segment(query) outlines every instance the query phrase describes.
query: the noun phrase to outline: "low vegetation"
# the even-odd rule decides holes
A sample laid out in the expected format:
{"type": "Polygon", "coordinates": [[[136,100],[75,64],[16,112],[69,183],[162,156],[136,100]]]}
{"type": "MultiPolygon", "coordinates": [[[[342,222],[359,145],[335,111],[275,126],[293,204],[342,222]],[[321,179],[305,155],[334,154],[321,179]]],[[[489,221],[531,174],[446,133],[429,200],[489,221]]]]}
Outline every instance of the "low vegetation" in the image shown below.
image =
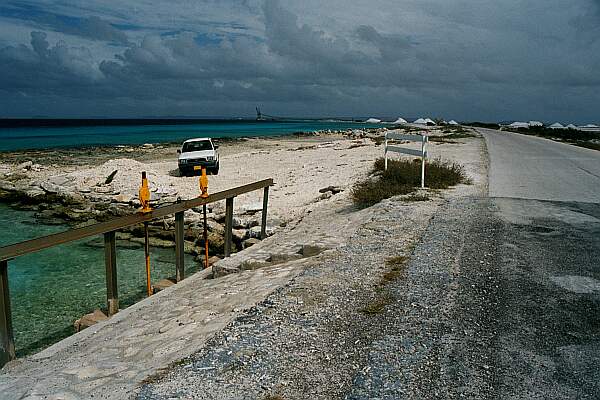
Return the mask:
{"type": "Polygon", "coordinates": [[[596,132],[581,131],[572,129],[552,129],[545,127],[531,127],[529,128],[508,129],[511,131],[523,134],[536,136],[567,143],[578,146],[596,150],[600,150],[600,133],[596,132]]]}
{"type": "MultiPolygon", "coordinates": [[[[352,197],[355,204],[361,207],[368,207],[388,198],[398,195],[406,195],[416,192],[421,183],[421,159],[410,160],[406,159],[398,160],[388,160],[388,170],[384,169],[384,158],[376,159],[372,173],[372,177],[357,184],[352,191],[352,197]]],[[[470,183],[461,165],[447,162],[437,159],[426,163],[425,172],[425,178],[426,186],[431,189],[444,189],[462,183],[470,183]]],[[[407,200],[420,201],[426,200],[423,195],[416,194],[407,200]]]]}
{"type": "Polygon", "coordinates": [[[443,136],[430,136],[429,139],[430,142],[445,142],[454,140],[459,139],[472,138],[477,136],[465,131],[462,132],[460,132],[450,133],[443,136]]]}
{"type": "Polygon", "coordinates": [[[386,307],[394,303],[395,299],[390,293],[386,291],[380,294],[374,299],[364,307],[359,310],[362,314],[371,316],[383,313],[386,307]]]}
{"type": "Polygon", "coordinates": [[[399,255],[386,260],[385,265],[386,263],[387,270],[382,277],[382,284],[385,284],[394,281],[398,278],[405,272],[407,263],[409,259],[407,256],[399,255]]]}

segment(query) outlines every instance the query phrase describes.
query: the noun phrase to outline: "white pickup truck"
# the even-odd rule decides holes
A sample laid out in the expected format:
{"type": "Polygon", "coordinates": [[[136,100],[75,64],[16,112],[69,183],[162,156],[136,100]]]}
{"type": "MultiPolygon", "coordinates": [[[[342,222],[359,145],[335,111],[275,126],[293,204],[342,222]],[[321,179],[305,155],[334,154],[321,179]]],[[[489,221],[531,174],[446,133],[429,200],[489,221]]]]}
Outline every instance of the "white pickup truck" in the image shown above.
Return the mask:
{"type": "Polygon", "coordinates": [[[219,158],[217,150],[218,146],[213,144],[212,140],[209,138],[197,138],[187,140],[183,143],[182,148],[177,151],[179,153],[178,164],[181,175],[184,176],[195,173],[194,167],[198,166],[202,166],[206,167],[207,171],[213,174],[218,174],[219,168],[219,158]]]}

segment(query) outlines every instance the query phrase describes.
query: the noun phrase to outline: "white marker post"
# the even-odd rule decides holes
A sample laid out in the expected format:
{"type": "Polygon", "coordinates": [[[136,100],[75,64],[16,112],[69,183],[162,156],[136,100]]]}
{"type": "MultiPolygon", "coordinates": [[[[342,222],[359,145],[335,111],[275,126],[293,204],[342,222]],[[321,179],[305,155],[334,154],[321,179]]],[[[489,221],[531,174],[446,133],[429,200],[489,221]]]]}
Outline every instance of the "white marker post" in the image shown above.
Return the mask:
{"type": "Polygon", "coordinates": [[[421,166],[421,188],[425,188],[425,164],[428,153],[426,149],[426,145],[428,142],[428,136],[422,135],[409,135],[390,132],[386,132],[385,137],[384,160],[385,170],[387,170],[387,153],[389,151],[421,157],[422,161],[421,166]],[[395,140],[421,142],[421,151],[391,145],[387,144],[389,139],[395,140]]]}

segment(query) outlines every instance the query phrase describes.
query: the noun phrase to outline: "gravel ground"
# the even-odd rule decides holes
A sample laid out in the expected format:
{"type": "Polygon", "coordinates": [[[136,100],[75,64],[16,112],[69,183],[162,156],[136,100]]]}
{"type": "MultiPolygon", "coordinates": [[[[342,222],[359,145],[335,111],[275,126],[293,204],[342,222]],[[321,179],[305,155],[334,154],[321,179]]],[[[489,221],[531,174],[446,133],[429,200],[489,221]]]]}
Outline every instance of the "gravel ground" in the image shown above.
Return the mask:
{"type": "Polygon", "coordinates": [[[467,198],[450,200],[438,208],[405,270],[384,284],[385,257],[409,253],[414,242],[405,239],[418,234],[418,230],[408,233],[391,222],[406,215],[406,209],[391,201],[382,220],[366,223],[346,246],[322,264],[314,267],[232,325],[200,353],[142,387],[138,399],[196,398],[213,399],[382,399],[467,398],[539,399],[600,398],[600,375],[597,367],[600,360],[600,275],[594,255],[600,251],[600,208],[595,204],[548,202],[514,199],[467,198]],[[535,207],[544,215],[526,216],[520,213],[535,207]]]}
{"type": "Polygon", "coordinates": [[[484,201],[473,199],[452,201],[438,211],[415,252],[405,278],[394,282],[390,290],[397,300],[388,311],[382,327],[383,337],[373,344],[366,364],[355,378],[353,386],[346,398],[355,399],[488,398],[494,398],[498,332],[495,326],[496,315],[488,312],[495,302],[498,287],[496,242],[500,232],[498,221],[484,201]]]}
{"type": "Polygon", "coordinates": [[[437,206],[435,201],[417,204],[390,200],[373,207],[372,219],[364,223],[348,243],[311,268],[236,321],[213,339],[206,349],[155,378],[141,388],[138,399],[196,398],[209,399],[274,399],[279,397],[287,399],[323,399],[340,398],[351,391],[357,374],[366,365],[371,347],[383,334],[382,328],[387,318],[386,305],[395,300],[390,297],[388,285],[382,282],[382,275],[388,268],[384,260],[397,255],[409,255],[417,239],[425,229],[428,221],[437,206]]]}

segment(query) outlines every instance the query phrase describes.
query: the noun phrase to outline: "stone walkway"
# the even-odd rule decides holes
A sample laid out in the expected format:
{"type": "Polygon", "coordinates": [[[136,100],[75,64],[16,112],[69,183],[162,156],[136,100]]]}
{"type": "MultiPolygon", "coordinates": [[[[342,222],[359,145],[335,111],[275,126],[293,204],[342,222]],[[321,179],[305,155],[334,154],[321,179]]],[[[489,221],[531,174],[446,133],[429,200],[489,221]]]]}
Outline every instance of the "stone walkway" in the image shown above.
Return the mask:
{"type": "Polygon", "coordinates": [[[312,263],[328,255],[321,252],[341,245],[354,232],[365,211],[357,211],[352,208],[345,194],[330,199],[325,206],[316,206],[300,221],[258,244],[216,264],[214,268],[220,279],[207,279],[211,274],[210,270],[196,274],[173,286],[120,312],[113,317],[66,339],[35,355],[9,363],[0,374],[0,391],[2,399],[78,399],[91,397],[120,399],[130,397],[138,385],[148,377],[201,349],[207,340],[246,310],[260,302],[277,288],[285,285],[312,263]]]}

